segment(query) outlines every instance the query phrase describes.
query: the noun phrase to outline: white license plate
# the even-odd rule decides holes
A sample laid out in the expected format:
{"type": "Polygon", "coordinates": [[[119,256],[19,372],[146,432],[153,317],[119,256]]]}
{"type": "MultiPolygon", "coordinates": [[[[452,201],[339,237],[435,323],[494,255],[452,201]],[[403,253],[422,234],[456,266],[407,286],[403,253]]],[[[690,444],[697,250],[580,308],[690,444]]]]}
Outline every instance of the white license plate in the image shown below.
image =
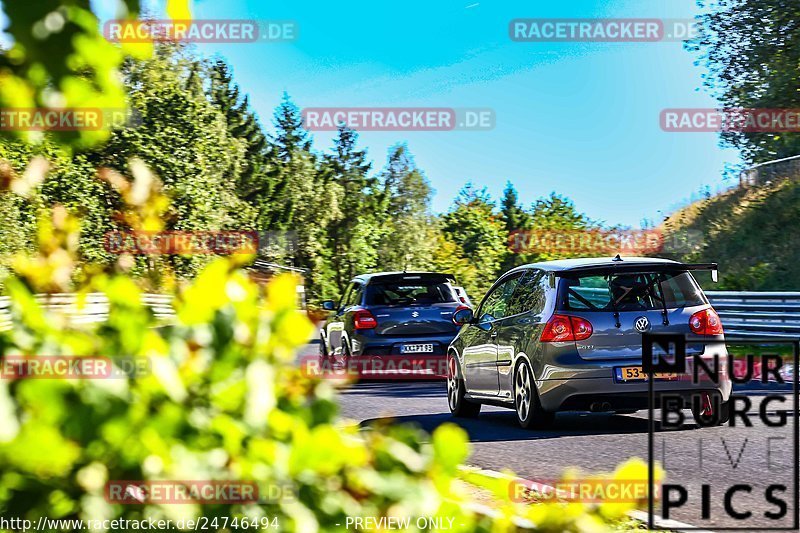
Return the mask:
{"type": "Polygon", "coordinates": [[[433,344],[408,344],[406,345],[401,345],[401,353],[433,353],[433,344]]]}

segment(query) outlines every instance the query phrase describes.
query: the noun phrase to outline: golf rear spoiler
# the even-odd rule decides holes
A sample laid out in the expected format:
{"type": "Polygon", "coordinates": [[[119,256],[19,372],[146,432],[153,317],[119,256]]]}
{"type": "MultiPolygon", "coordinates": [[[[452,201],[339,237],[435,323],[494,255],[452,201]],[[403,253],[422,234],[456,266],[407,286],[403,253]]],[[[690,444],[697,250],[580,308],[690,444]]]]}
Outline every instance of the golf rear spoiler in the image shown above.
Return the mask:
{"type": "Polygon", "coordinates": [[[571,268],[567,270],[550,272],[552,277],[572,277],[592,275],[612,275],[624,273],[649,273],[672,272],[699,271],[710,271],[714,282],[718,281],[718,263],[695,263],[691,264],[677,263],[624,262],[616,262],[611,264],[599,265],[591,265],[580,267],[571,268]]]}

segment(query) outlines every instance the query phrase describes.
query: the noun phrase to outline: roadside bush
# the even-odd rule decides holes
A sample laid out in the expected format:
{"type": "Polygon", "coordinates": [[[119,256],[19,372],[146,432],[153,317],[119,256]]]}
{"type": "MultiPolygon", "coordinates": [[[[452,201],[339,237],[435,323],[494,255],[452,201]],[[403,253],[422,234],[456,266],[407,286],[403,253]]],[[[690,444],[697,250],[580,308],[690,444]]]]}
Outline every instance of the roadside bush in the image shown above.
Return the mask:
{"type": "MultiPolygon", "coordinates": [[[[12,327],[0,335],[0,353],[5,361],[9,356],[103,356],[140,363],[147,372],[122,379],[0,379],[0,513],[3,517],[100,519],[181,519],[205,517],[220,531],[226,518],[268,519],[277,530],[305,532],[346,530],[346,517],[412,517],[411,530],[416,529],[416,517],[451,518],[453,531],[509,531],[528,520],[551,532],[602,529],[630,507],[574,504],[523,505],[508,501],[492,514],[475,507],[459,476],[470,449],[464,431],[452,424],[444,424],[431,435],[403,425],[364,430],[339,418],[332,384],[305,376],[295,367],[295,351],[312,335],[312,324],[295,309],[296,280],[289,276],[274,278],[262,293],[240,268],[244,259],[217,259],[200,272],[192,284],[174,289],[176,320],[161,325],[141,302],[140,287],[125,273],[125,256],[111,271],[84,271],[77,292],[103,292],[111,304],[106,323],[76,325],[41,308],[34,296],[38,293],[71,290],[76,260],[79,222],[59,206],[41,218],[37,253],[17,256],[5,284],[11,299],[12,327]],[[106,483],[115,480],[242,480],[256,482],[261,496],[257,503],[161,504],[120,505],[105,498],[106,483]]],[[[148,221],[165,203],[155,183],[149,192],[133,204],[122,186],[130,220],[148,221]]]]}

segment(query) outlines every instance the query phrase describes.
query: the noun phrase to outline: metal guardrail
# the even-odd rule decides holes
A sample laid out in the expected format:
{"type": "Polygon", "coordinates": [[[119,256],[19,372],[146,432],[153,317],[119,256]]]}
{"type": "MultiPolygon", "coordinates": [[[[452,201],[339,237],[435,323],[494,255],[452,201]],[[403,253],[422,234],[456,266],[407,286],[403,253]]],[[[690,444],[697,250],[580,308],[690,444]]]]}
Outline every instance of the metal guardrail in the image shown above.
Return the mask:
{"type": "Polygon", "coordinates": [[[761,337],[800,338],[800,292],[707,291],[706,295],[720,316],[726,335],[742,337],[761,337]]]}
{"type": "MultiPolygon", "coordinates": [[[[706,295],[720,316],[727,335],[740,337],[761,337],[800,338],[800,292],[706,291],[706,295]]],[[[79,304],[78,294],[72,293],[39,295],[37,299],[45,308],[65,315],[70,323],[75,324],[101,322],[108,318],[109,301],[103,293],[88,293],[79,304]]],[[[168,295],[142,294],[142,303],[151,309],[158,320],[168,321],[175,316],[172,304],[172,297],[168,295]]],[[[9,297],[0,297],[0,331],[11,328],[11,319],[9,310],[10,302],[9,297]]]]}
{"type": "Polygon", "coordinates": [[[746,188],[760,186],[779,182],[788,179],[797,179],[800,175],[800,155],[796,155],[789,157],[770,161],[752,166],[741,171],[739,175],[739,188],[746,188]]]}
{"type": "MultiPolygon", "coordinates": [[[[66,316],[68,322],[74,325],[104,321],[108,319],[109,305],[107,297],[101,293],[89,293],[80,298],[77,293],[37,294],[36,299],[44,308],[66,316]]],[[[143,294],[141,300],[143,305],[150,308],[158,320],[168,321],[175,316],[171,295],[143,294]]],[[[6,330],[11,327],[10,304],[10,297],[0,297],[0,330],[6,330]]]]}

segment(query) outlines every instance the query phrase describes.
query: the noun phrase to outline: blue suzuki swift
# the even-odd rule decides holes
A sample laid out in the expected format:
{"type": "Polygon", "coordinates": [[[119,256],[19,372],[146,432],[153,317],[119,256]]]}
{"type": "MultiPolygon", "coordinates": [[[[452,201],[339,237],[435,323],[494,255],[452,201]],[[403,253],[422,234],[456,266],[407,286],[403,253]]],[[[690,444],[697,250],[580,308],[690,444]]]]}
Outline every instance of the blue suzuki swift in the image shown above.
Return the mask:
{"type": "Polygon", "coordinates": [[[388,272],[356,276],[349,284],[339,304],[330,300],[323,302],[323,308],[334,312],[324,323],[320,332],[322,357],[336,356],[347,359],[370,358],[386,363],[385,368],[402,368],[398,364],[417,356],[428,358],[440,357],[443,362],[447,349],[459,328],[453,320],[454,312],[468,307],[466,297],[454,288],[455,281],[452,275],[432,272],[388,272]]]}

